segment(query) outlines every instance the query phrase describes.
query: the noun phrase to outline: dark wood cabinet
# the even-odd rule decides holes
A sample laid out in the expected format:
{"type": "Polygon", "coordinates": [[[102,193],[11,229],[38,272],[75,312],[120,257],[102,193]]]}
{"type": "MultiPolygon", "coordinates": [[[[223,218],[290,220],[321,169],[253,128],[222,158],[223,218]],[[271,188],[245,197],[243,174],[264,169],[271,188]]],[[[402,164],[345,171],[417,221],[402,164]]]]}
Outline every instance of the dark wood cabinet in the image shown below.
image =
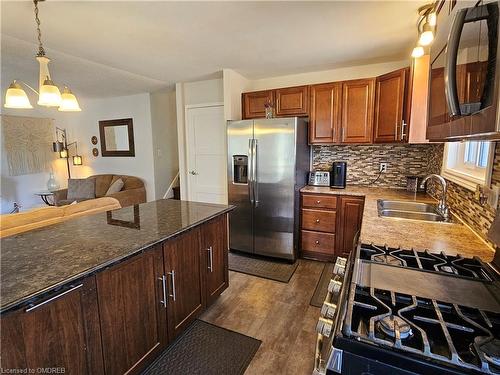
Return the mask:
{"type": "Polygon", "coordinates": [[[375,95],[374,128],[373,142],[378,143],[383,143],[400,142],[404,141],[407,133],[407,128],[404,116],[406,113],[404,109],[406,98],[405,96],[409,72],[407,68],[403,68],[378,77],[376,78],[375,95]]]}
{"type": "Polygon", "coordinates": [[[307,116],[309,111],[309,86],[299,86],[297,87],[281,88],[275,90],[275,108],[277,117],[296,116],[307,116]]]}
{"type": "Polygon", "coordinates": [[[203,310],[205,303],[205,295],[202,288],[202,275],[205,271],[206,264],[201,262],[200,228],[195,228],[173,239],[166,242],[163,246],[164,267],[167,280],[168,299],[167,306],[167,316],[169,337],[171,340],[178,336],[203,310]]]}
{"type": "Polygon", "coordinates": [[[63,368],[67,374],[104,374],[102,360],[101,341],[95,282],[95,277],[89,277],[83,281],[67,287],[49,296],[30,307],[3,314],[1,321],[1,365],[2,369],[16,369],[63,368]]]}
{"type": "Polygon", "coordinates": [[[341,113],[342,143],[371,143],[373,134],[374,93],[375,79],[361,79],[342,82],[342,106],[341,113]]]}
{"type": "Polygon", "coordinates": [[[200,229],[200,235],[202,254],[202,269],[204,269],[205,282],[206,304],[209,307],[228,286],[228,249],[227,226],[227,218],[225,215],[217,218],[204,225],[200,229]]]}
{"type": "Polygon", "coordinates": [[[161,247],[156,248],[134,257],[111,268],[97,274],[97,284],[100,320],[102,336],[104,365],[106,374],[138,373],[142,369],[164,349],[168,342],[165,306],[162,302],[163,292],[161,279],[163,275],[163,267],[161,247]]]}
{"type": "Polygon", "coordinates": [[[265,91],[250,92],[242,94],[242,101],[243,119],[265,118],[265,107],[266,103],[271,103],[273,106],[275,101],[274,94],[274,90],[263,90],[265,91]]]}
{"type": "Polygon", "coordinates": [[[149,248],[80,282],[67,285],[26,307],[3,313],[1,317],[1,369],[63,368],[67,374],[138,374],[167,347],[168,343],[177,336],[209,305],[229,286],[228,261],[227,215],[226,213],[162,243],[149,248]]]}
{"type": "Polygon", "coordinates": [[[340,105],[341,91],[342,87],[341,83],[330,83],[326,84],[312,85],[310,90],[311,104],[309,131],[309,144],[327,144],[338,143],[340,140],[340,105]]]}
{"type": "Polygon", "coordinates": [[[336,255],[341,256],[349,254],[354,249],[354,242],[359,234],[361,228],[364,205],[364,197],[344,196],[340,196],[340,207],[337,225],[338,231],[337,236],[336,255]]]}

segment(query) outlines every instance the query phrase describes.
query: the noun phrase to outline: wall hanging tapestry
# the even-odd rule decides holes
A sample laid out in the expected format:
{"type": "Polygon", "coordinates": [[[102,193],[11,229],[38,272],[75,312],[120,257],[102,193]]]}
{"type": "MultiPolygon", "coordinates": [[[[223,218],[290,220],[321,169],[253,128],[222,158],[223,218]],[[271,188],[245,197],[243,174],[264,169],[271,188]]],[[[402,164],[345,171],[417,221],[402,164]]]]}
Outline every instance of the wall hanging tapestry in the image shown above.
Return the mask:
{"type": "Polygon", "coordinates": [[[1,129],[3,145],[9,169],[9,175],[14,176],[38,173],[51,172],[51,165],[56,155],[52,150],[54,123],[54,119],[1,115],[1,129]]]}

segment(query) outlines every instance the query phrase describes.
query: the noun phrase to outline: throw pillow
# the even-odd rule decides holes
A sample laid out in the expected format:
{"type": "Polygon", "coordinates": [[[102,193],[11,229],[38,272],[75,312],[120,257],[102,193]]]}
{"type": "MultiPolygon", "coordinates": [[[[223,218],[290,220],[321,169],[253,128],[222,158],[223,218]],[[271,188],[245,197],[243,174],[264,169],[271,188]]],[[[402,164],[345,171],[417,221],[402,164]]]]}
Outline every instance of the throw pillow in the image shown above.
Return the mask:
{"type": "Polygon", "coordinates": [[[67,200],[74,200],[91,199],[95,198],[95,178],[88,178],[86,179],[68,179],[68,185],[67,200]]]}
{"type": "Polygon", "coordinates": [[[115,193],[119,192],[123,188],[124,184],[123,180],[120,178],[115,181],[115,182],[111,184],[107,191],[105,195],[108,196],[115,193]]]}

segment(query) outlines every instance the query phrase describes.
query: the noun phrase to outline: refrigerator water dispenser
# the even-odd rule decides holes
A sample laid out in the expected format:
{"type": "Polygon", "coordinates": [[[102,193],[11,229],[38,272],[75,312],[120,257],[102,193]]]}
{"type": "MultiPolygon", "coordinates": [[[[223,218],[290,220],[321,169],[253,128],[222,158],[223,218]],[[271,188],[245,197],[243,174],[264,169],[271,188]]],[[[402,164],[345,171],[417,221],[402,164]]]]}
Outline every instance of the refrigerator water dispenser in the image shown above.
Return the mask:
{"type": "Polygon", "coordinates": [[[248,183],[248,155],[233,155],[233,183],[246,184],[248,183]]]}

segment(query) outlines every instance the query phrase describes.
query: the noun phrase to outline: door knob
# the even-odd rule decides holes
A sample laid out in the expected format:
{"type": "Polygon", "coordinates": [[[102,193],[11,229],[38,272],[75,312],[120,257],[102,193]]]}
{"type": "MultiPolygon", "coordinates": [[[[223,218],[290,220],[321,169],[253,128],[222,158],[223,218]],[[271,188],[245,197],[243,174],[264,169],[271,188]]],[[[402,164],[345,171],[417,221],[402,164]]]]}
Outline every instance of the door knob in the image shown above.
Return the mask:
{"type": "Polygon", "coordinates": [[[195,171],[193,170],[189,172],[191,175],[197,175],[199,174],[195,171]]]}

